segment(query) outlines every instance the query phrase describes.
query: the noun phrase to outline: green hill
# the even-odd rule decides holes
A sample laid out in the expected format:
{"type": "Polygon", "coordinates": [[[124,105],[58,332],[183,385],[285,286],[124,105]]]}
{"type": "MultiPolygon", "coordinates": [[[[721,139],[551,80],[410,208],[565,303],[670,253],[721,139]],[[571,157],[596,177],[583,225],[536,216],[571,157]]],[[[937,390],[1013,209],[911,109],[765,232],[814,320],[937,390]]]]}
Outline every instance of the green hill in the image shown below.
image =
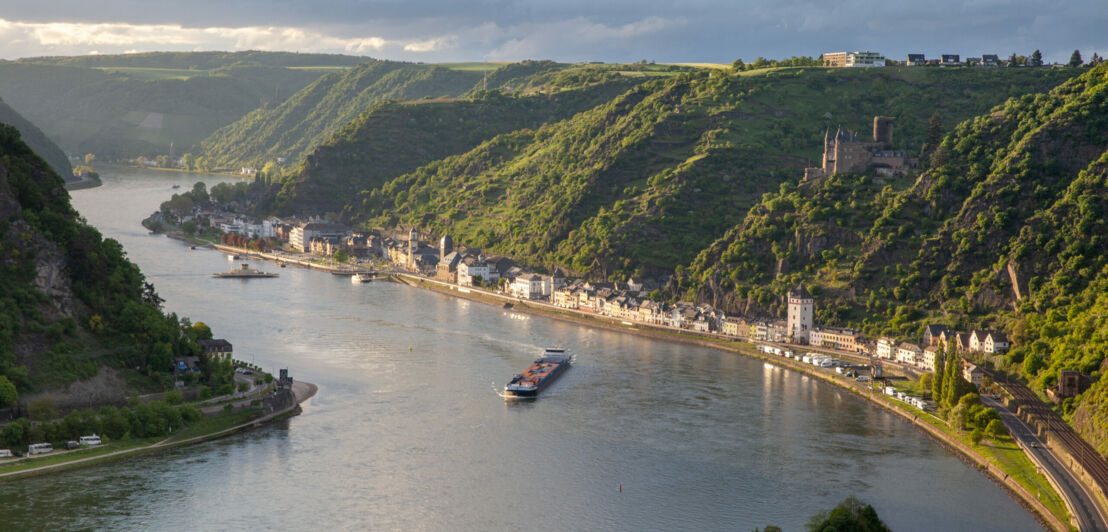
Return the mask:
{"type": "MultiPolygon", "coordinates": [[[[437,161],[367,191],[351,203],[348,216],[369,225],[415,225],[435,233],[450,233],[459,241],[517,257],[533,265],[558,265],[578,273],[601,277],[665,273],[692,262],[696,255],[743,221],[748,210],[782,183],[796,183],[804,167],[818,158],[825,129],[839,125],[864,128],[879,114],[897,118],[896,147],[918,151],[925,136],[928,116],[937,112],[957,122],[983,112],[1010,96],[1049,89],[1075,72],[1045,69],[1011,69],[999,70],[886,68],[863,72],[849,69],[789,68],[741,73],[694,71],[649,80],[600,106],[567,119],[496,138],[468,152],[437,161]]],[[[368,144],[351,143],[329,159],[355,158],[368,144]]],[[[317,175],[343,174],[316,160],[314,168],[317,175]]],[[[403,156],[407,147],[397,146],[392,153],[403,156]]]]}
{"type": "Polygon", "coordinates": [[[204,154],[217,164],[234,166],[250,164],[261,166],[280,157],[297,162],[307,153],[374,104],[386,100],[411,100],[423,98],[454,97],[469,91],[482,77],[482,72],[449,69],[441,67],[391,62],[370,62],[344,71],[327,74],[274,108],[260,108],[241,119],[213,133],[203,144],[204,154]]]}
{"type": "Polygon", "coordinates": [[[145,68],[211,70],[237,63],[252,63],[266,66],[287,68],[294,67],[303,68],[318,67],[353,66],[373,59],[367,57],[332,54],[322,54],[260,51],[226,52],[156,52],[110,55],[57,56],[34,57],[19,59],[20,63],[107,69],[118,68],[145,68]]]}
{"type": "MultiPolygon", "coordinates": [[[[198,353],[189,323],[161,313],[158,297],[136,266],[127,260],[119,242],[103,239],[96,230],[80,221],[78,213],[71,207],[62,179],[21,140],[17,129],[0,124],[0,381],[14,382],[19,394],[61,389],[75,381],[99,380],[100,384],[125,381],[159,389],[164,385],[172,386],[172,356],[198,353]]],[[[127,390],[107,390],[120,400],[127,390]]]]}
{"type": "Polygon", "coordinates": [[[844,175],[786,186],[762,199],[741,222],[697,256],[679,276],[675,293],[713,301],[728,309],[781,312],[780,294],[790,285],[804,281],[820,299],[818,321],[861,327],[871,334],[890,333],[919,337],[923,323],[936,322],[962,329],[985,326],[1009,332],[1015,346],[1011,352],[987,362],[1023,375],[1040,391],[1056,383],[1060,369],[1076,369],[1094,377],[1093,390],[1063,403],[1063,411],[1081,432],[1103,452],[1108,452],[1108,390],[1100,377],[1108,343],[1108,240],[1108,64],[1091,70],[1045,94],[1030,94],[1015,98],[955,127],[931,158],[931,168],[917,178],[880,182],[872,175],[844,175]]]}
{"type": "Polygon", "coordinates": [[[635,79],[534,96],[508,96],[495,92],[484,93],[472,99],[449,101],[430,101],[415,103],[384,102],[368,110],[311,153],[301,165],[280,183],[271,207],[277,213],[302,213],[337,212],[347,208],[350,216],[360,215],[360,203],[372,204],[380,194],[355,197],[363,191],[371,191],[394,178],[431,162],[468,151],[496,135],[526,128],[536,129],[606,102],[635,84],[635,79]]]}
{"type": "MultiPolygon", "coordinates": [[[[331,70],[313,66],[292,68],[272,63],[287,59],[296,65],[317,63],[332,56],[318,56],[315,62],[300,60],[292,54],[257,53],[142,54],[118,56],[67,58],[37,58],[15,62],[0,62],[0,96],[70,154],[96,153],[101,160],[168,154],[172,142],[176,154],[199,150],[199,143],[213,132],[260,107],[276,105],[331,70]]],[[[343,69],[355,58],[340,57],[335,59],[343,69]]]]}
{"type": "Polygon", "coordinates": [[[263,108],[220,130],[204,141],[205,155],[217,164],[234,166],[249,165],[260,167],[281,157],[296,163],[365,111],[381,101],[450,100],[460,97],[479,97],[482,92],[494,90],[511,94],[530,95],[569,90],[596,85],[615,83],[627,87],[653,76],[664,76],[691,69],[677,66],[560,64],[549,61],[525,61],[503,65],[490,71],[488,64],[463,64],[431,65],[381,62],[363,65],[323,77],[276,108],[263,108]]]}
{"type": "Polygon", "coordinates": [[[0,98],[0,123],[16,127],[25,143],[45,160],[57,174],[67,178],[72,175],[72,167],[65,153],[34,125],[16,112],[0,98]]]}

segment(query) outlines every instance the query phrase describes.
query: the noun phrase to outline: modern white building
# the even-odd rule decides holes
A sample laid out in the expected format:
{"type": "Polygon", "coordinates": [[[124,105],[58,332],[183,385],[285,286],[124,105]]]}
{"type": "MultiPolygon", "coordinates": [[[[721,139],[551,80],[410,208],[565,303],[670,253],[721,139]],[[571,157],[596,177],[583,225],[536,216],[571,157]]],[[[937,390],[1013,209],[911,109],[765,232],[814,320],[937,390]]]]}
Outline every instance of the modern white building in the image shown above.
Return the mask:
{"type": "Polygon", "coordinates": [[[332,238],[341,239],[349,234],[348,228],[340,224],[336,224],[317,222],[311,222],[309,223],[302,223],[292,228],[289,238],[289,242],[290,246],[299,251],[304,252],[310,251],[310,241],[314,238],[332,238]]]}
{"type": "Polygon", "coordinates": [[[545,281],[543,276],[535,274],[525,274],[515,278],[509,287],[512,296],[522,299],[540,299],[549,292],[549,277],[545,281]]]}
{"type": "Polygon", "coordinates": [[[814,299],[801,283],[796,288],[788,291],[787,326],[787,336],[793,343],[808,344],[810,333],[813,327],[814,299]]]}

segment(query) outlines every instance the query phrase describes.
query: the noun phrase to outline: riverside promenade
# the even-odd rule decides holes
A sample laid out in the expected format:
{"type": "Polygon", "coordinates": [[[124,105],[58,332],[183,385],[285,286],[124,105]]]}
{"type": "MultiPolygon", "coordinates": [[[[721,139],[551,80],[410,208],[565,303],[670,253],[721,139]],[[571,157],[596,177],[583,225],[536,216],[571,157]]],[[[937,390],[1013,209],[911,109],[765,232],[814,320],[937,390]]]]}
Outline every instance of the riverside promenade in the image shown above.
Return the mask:
{"type": "Polygon", "coordinates": [[[150,445],[115,451],[109,453],[0,474],[0,481],[16,479],[59,471],[77,467],[83,467],[127,457],[140,455],[194,444],[223,437],[259,426],[274,420],[298,413],[301,404],[315,395],[318,390],[317,386],[308,382],[294,381],[292,390],[295,400],[289,407],[216,432],[174,441],[172,436],[150,445]]]}

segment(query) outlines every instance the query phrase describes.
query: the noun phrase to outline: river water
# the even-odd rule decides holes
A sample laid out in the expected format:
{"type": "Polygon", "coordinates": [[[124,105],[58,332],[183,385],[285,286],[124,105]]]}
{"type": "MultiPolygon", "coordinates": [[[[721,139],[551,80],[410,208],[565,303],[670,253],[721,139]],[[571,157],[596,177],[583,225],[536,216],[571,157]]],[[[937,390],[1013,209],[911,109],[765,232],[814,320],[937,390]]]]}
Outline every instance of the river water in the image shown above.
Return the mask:
{"type": "Polygon", "coordinates": [[[422,529],[427,530],[749,530],[771,524],[799,531],[812,515],[852,495],[872,504],[893,530],[1037,530],[1034,519],[995,485],[898,418],[832,386],[734,354],[560,322],[386,282],[352,285],[347,278],[266,263],[260,268],[281,273],[278,279],[217,279],[209,276],[232,266],[225,255],[147,233],[138,222],[172,194],[172,183],[186,190],[199,178],[211,185],[228,178],[110,170],[101,187],[72,193],[74,204],[89,223],[120,242],[166,300],[165,309],[206,323],[233,343],[236,356],[273,370],[287,366],[294,377],[320,386],[299,417],[221,440],[112,464],[0,485],[0,528],[22,530],[284,530],[422,529]],[[547,345],[563,345],[576,355],[576,364],[538,402],[506,403],[493,390],[522,369],[547,345]]]}

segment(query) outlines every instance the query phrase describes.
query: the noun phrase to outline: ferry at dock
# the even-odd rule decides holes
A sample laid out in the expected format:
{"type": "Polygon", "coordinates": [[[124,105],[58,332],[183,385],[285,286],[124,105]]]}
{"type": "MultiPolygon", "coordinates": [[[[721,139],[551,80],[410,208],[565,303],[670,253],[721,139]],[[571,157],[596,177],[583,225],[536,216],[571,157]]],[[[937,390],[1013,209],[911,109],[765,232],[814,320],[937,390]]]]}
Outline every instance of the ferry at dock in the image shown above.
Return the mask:
{"type": "Polygon", "coordinates": [[[547,348],[542,357],[538,358],[523,373],[515,375],[504,388],[505,396],[509,398],[534,398],[572,364],[571,357],[561,348],[547,348]]]}

